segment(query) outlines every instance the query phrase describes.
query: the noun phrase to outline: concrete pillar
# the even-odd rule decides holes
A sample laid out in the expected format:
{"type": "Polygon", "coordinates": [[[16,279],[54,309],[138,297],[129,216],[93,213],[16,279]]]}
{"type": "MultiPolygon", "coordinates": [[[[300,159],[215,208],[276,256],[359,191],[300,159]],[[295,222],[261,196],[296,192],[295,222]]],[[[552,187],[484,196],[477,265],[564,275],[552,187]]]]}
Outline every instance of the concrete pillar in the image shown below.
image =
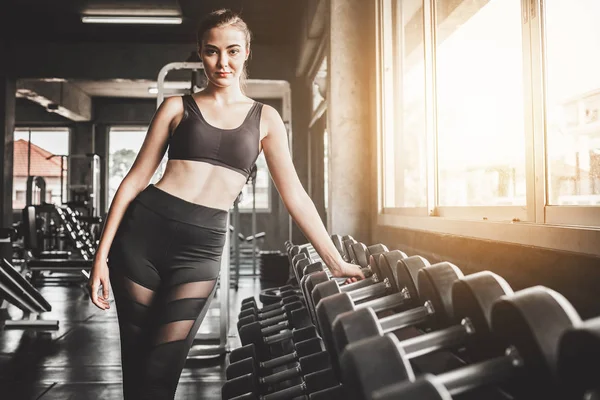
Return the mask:
{"type": "Polygon", "coordinates": [[[324,134],[326,127],[326,117],[322,116],[310,129],[310,181],[309,194],[315,205],[324,223],[327,224],[326,213],[325,208],[324,197],[324,134]]]}
{"type": "MultiPolygon", "coordinates": [[[[312,89],[310,84],[303,79],[299,78],[293,81],[291,85],[292,91],[292,148],[293,162],[301,182],[308,193],[308,165],[309,160],[308,155],[309,151],[308,144],[308,126],[310,121],[312,106],[312,89]]],[[[294,222],[292,225],[292,236],[291,240],[295,243],[305,243],[307,240],[294,222]]],[[[281,210],[287,213],[287,210],[281,210]]]]}
{"type": "Polygon", "coordinates": [[[376,129],[372,121],[373,81],[376,73],[375,44],[375,2],[363,0],[331,0],[330,17],[328,70],[328,123],[330,142],[330,166],[328,221],[331,232],[341,234],[350,234],[360,241],[370,242],[373,188],[376,183],[375,155],[372,144],[376,129]]]}
{"type": "Polygon", "coordinates": [[[13,179],[14,138],[15,120],[16,92],[16,80],[5,76],[0,76],[0,132],[3,139],[0,154],[0,165],[2,168],[2,176],[3,184],[0,190],[0,204],[1,208],[0,219],[0,227],[10,227],[12,223],[12,201],[13,179]]]}

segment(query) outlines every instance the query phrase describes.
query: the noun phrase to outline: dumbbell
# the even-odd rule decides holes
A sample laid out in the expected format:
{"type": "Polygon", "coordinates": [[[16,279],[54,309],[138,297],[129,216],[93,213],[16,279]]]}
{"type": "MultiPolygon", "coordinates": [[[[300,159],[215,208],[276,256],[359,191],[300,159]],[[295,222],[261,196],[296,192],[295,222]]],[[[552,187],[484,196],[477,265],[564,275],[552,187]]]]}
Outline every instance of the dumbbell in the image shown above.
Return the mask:
{"type": "MultiPolygon", "coordinates": [[[[490,317],[493,304],[502,296],[512,295],[513,291],[505,280],[492,272],[486,271],[475,273],[455,281],[450,292],[444,287],[446,279],[438,274],[440,263],[419,271],[418,284],[421,301],[428,303],[424,314],[429,320],[431,329],[446,328],[402,341],[397,345],[396,362],[392,369],[388,364],[374,363],[367,369],[363,367],[373,355],[374,349],[386,349],[390,342],[383,334],[405,327],[407,322],[397,317],[395,323],[388,323],[389,319],[400,316],[411,319],[410,313],[418,308],[378,320],[372,309],[362,309],[336,318],[333,331],[337,350],[341,356],[343,382],[348,388],[348,393],[356,393],[356,398],[368,398],[373,391],[404,379],[414,380],[415,375],[409,361],[414,358],[440,350],[466,346],[476,361],[501,354],[503,349],[492,338],[490,317]],[[339,331],[341,325],[346,325],[342,339],[349,343],[343,352],[339,341],[342,335],[339,331]],[[357,323],[361,326],[349,327],[348,323],[357,323]],[[360,340],[366,336],[370,338],[360,340]]],[[[451,279],[449,274],[447,281],[451,279]]]]}
{"type": "MultiPolygon", "coordinates": [[[[380,266],[385,266],[385,270],[388,274],[383,282],[353,291],[341,293],[322,299],[316,307],[316,314],[320,333],[327,349],[332,353],[334,348],[332,326],[336,317],[345,312],[371,307],[376,312],[394,309],[398,307],[405,309],[418,306],[418,294],[416,288],[416,279],[419,269],[430,267],[429,261],[419,256],[414,256],[398,260],[393,254],[383,253],[380,257],[380,266]],[[356,304],[357,300],[374,299],[369,301],[356,304]],[[396,265],[392,273],[391,265],[395,260],[396,265]]],[[[334,368],[337,368],[337,360],[333,360],[334,368]]]]}
{"type": "Polygon", "coordinates": [[[227,381],[222,388],[222,399],[230,399],[248,392],[257,395],[265,394],[270,391],[273,386],[281,382],[303,377],[303,376],[330,368],[329,354],[325,351],[320,352],[299,358],[294,367],[270,375],[260,376],[259,367],[254,359],[248,359],[241,361],[254,370],[249,373],[234,378],[227,381]]]}
{"type": "Polygon", "coordinates": [[[297,358],[315,353],[324,349],[321,339],[315,335],[311,335],[310,329],[305,329],[305,337],[299,337],[297,341],[293,342],[289,352],[271,358],[269,354],[261,354],[254,344],[244,345],[231,351],[229,357],[230,363],[226,371],[227,376],[233,377],[242,375],[249,372],[240,371],[231,366],[242,360],[252,357],[260,361],[261,368],[265,371],[270,373],[272,369],[288,363],[294,362],[297,358]],[[230,366],[231,372],[228,371],[230,366]]]}
{"type": "Polygon", "coordinates": [[[260,355],[261,360],[265,360],[269,355],[269,345],[291,339],[296,342],[308,339],[316,336],[316,327],[312,324],[306,308],[296,310],[292,311],[292,317],[289,321],[285,321],[276,325],[264,328],[257,322],[242,326],[239,330],[239,335],[241,343],[245,345],[252,343],[256,346],[256,350],[260,355]],[[292,330],[286,330],[292,328],[292,330]]]}
{"type": "Polygon", "coordinates": [[[281,300],[277,302],[261,308],[258,308],[255,304],[251,304],[247,303],[245,307],[243,307],[238,315],[238,318],[245,316],[241,314],[244,312],[254,314],[254,312],[246,310],[255,310],[259,314],[264,314],[275,310],[279,310],[283,305],[298,301],[304,301],[303,297],[297,293],[291,293],[288,295],[286,294],[281,300]]]}
{"type": "MultiPolygon", "coordinates": [[[[405,400],[422,399],[450,399],[454,396],[488,385],[510,384],[510,392],[518,398],[534,399],[569,399],[576,398],[566,385],[558,378],[559,341],[566,331],[581,324],[581,319],[572,305],[559,293],[545,287],[537,286],[519,291],[510,296],[504,296],[497,300],[492,308],[491,317],[492,332],[506,350],[504,354],[490,359],[435,376],[428,374],[421,376],[413,382],[400,379],[395,384],[376,391],[369,397],[375,400],[401,399],[405,400]]],[[[397,339],[392,334],[386,334],[390,345],[386,348],[375,349],[371,356],[379,362],[386,363],[392,371],[398,363],[397,339]]]]}
{"type": "Polygon", "coordinates": [[[231,398],[230,400],[243,400],[256,399],[258,398],[262,400],[285,400],[298,399],[302,398],[307,399],[312,398],[312,393],[318,393],[324,390],[339,385],[331,368],[324,370],[312,373],[306,375],[301,383],[275,392],[263,395],[259,395],[256,393],[248,393],[231,398]]]}
{"type": "Polygon", "coordinates": [[[294,343],[292,352],[264,361],[260,361],[260,357],[256,351],[256,347],[252,344],[240,347],[231,352],[229,361],[230,363],[226,369],[226,378],[231,379],[256,371],[261,375],[271,374],[274,369],[295,362],[300,358],[323,351],[323,345],[321,339],[317,337],[314,337],[300,342],[294,343]],[[249,359],[251,360],[251,365],[248,365],[249,359]]]}
{"type": "MultiPolygon", "coordinates": [[[[278,287],[273,290],[282,293],[288,293],[286,292],[297,290],[291,285],[283,285],[285,286],[278,287]]],[[[249,296],[251,297],[244,298],[241,303],[242,307],[240,308],[244,308],[246,304],[258,305],[254,296],[249,296]]],[[[269,305],[262,307],[265,308],[271,306],[269,305]]]]}
{"type": "Polygon", "coordinates": [[[299,309],[304,307],[304,302],[298,300],[294,302],[282,306],[280,310],[274,310],[261,316],[257,312],[256,314],[246,315],[238,319],[237,325],[238,331],[243,326],[255,322],[259,323],[262,328],[266,327],[271,326],[290,319],[292,311],[299,309]],[[268,315],[271,313],[277,313],[270,317],[265,317],[263,316],[268,315]]]}
{"type": "MultiPolygon", "coordinates": [[[[382,244],[376,244],[368,247],[361,243],[355,243],[350,246],[354,249],[355,258],[353,262],[361,266],[366,279],[353,283],[355,284],[354,288],[366,286],[372,283],[378,278],[372,276],[378,272],[377,262],[379,254],[389,252],[388,248],[382,244]]],[[[330,275],[325,273],[316,273],[307,280],[307,291],[311,293],[315,286],[322,282],[332,282],[329,284],[336,287],[337,292],[339,292],[339,288],[346,285],[336,280],[332,280],[330,275]]],[[[310,302],[311,296],[306,300],[310,302]]]]}
{"type": "Polygon", "coordinates": [[[561,379],[571,392],[575,393],[574,398],[580,399],[592,397],[592,391],[595,392],[595,399],[599,398],[600,386],[600,316],[586,321],[581,326],[570,329],[561,337],[559,348],[559,359],[558,363],[559,375],[561,379]]]}
{"type": "Polygon", "coordinates": [[[452,294],[453,284],[464,276],[461,270],[453,264],[446,262],[441,262],[418,271],[417,278],[417,291],[421,305],[402,312],[379,319],[373,310],[369,308],[363,308],[359,310],[339,314],[332,324],[333,350],[339,356],[349,342],[354,342],[374,336],[380,336],[385,333],[395,331],[410,326],[416,326],[426,323],[432,329],[438,329],[449,326],[455,322],[452,294]]]}
{"type": "MultiPolygon", "coordinates": [[[[324,274],[317,273],[308,278],[306,284],[306,291],[311,293],[307,300],[307,305],[310,309],[314,309],[321,299],[340,293],[353,291],[365,287],[372,287],[368,290],[375,290],[373,284],[385,285],[385,278],[389,278],[393,275],[385,264],[380,268],[379,263],[380,259],[380,255],[386,253],[386,260],[395,265],[399,259],[406,258],[406,254],[398,250],[384,252],[379,253],[374,253],[369,256],[369,261],[368,268],[371,276],[360,281],[348,284],[340,285],[336,280],[331,280],[324,274]]],[[[375,245],[379,247],[384,245],[375,245]]]]}

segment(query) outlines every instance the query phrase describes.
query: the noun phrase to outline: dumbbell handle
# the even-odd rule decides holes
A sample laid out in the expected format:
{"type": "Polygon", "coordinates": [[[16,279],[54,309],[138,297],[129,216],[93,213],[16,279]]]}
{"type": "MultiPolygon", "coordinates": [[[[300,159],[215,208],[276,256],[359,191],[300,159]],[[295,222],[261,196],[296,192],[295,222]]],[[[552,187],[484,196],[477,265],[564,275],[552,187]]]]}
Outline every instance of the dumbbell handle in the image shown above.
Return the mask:
{"type": "Polygon", "coordinates": [[[437,376],[436,380],[444,385],[448,390],[452,396],[454,396],[469,390],[473,387],[475,382],[478,387],[505,381],[514,376],[518,369],[523,368],[523,362],[515,349],[511,348],[507,350],[507,355],[494,358],[490,360],[460,368],[437,376]]]}
{"type": "Polygon", "coordinates": [[[268,327],[272,325],[274,325],[287,320],[287,314],[286,316],[285,312],[274,317],[265,319],[259,321],[260,326],[263,327],[268,327]]]}
{"type": "Polygon", "coordinates": [[[405,352],[405,356],[409,359],[418,357],[425,354],[429,354],[440,349],[446,349],[461,345],[466,342],[467,338],[471,335],[475,333],[473,326],[466,318],[461,324],[452,326],[442,330],[429,333],[405,340],[400,343],[405,352]]]}
{"type": "Polygon", "coordinates": [[[372,285],[373,284],[377,283],[377,277],[374,275],[372,276],[353,283],[340,286],[340,292],[346,292],[355,290],[372,285]]]}
{"type": "Polygon", "coordinates": [[[258,314],[258,317],[261,319],[267,319],[280,315],[283,311],[284,313],[284,309],[280,306],[280,307],[267,312],[263,312],[258,314]]]}
{"type": "Polygon", "coordinates": [[[275,303],[264,306],[259,313],[259,314],[263,314],[267,312],[279,309],[282,306],[286,304],[286,303],[283,299],[275,303]]]}
{"type": "Polygon", "coordinates": [[[351,291],[347,291],[347,293],[355,303],[367,299],[374,297],[379,297],[385,295],[390,287],[390,285],[386,278],[385,280],[374,284],[351,291]]]}
{"type": "Polygon", "coordinates": [[[266,361],[260,363],[261,368],[268,369],[272,369],[292,362],[296,361],[297,357],[297,353],[295,350],[294,352],[266,361]]]}
{"type": "Polygon", "coordinates": [[[262,378],[260,378],[260,383],[266,385],[270,385],[287,380],[292,379],[301,375],[302,374],[302,370],[298,364],[297,366],[279,372],[262,378]]]}
{"type": "Polygon", "coordinates": [[[261,329],[261,332],[263,336],[268,336],[281,331],[290,327],[290,325],[288,321],[284,321],[275,325],[271,326],[261,329]]]}
{"type": "Polygon", "coordinates": [[[428,317],[434,313],[433,307],[427,305],[418,307],[380,319],[379,323],[383,333],[389,332],[410,326],[413,326],[426,321],[428,317]]]}
{"type": "Polygon", "coordinates": [[[378,312],[390,309],[405,304],[411,297],[408,291],[404,289],[397,293],[387,296],[379,298],[356,305],[355,304],[355,309],[368,308],[372,308],[374,312],[378,312]]]}
{"type": "Polygon", "coordinates": [[[264,338],[264,342],[267,344],[271,344],[275,343],[292,338],[293,336],[293,332],[288,330],[271,336],[268,336],[264,338]]]}

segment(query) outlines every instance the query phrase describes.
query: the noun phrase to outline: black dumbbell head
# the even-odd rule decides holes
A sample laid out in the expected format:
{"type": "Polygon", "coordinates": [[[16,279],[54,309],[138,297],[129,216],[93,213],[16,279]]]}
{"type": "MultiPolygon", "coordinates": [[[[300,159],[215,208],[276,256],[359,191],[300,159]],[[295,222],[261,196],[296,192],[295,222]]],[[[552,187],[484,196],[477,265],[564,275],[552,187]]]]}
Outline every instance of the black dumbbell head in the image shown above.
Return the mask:
{"type": "Polygon", "coordinates": [[[417,276],[417,285],[420,303],[429,302],[433,309],[433,313],[429,315],[428,322],[428,326],[434,329],[439,329],[460,322],[455,321],[452,302],[452,288],[454,283],[459,279],[464,277],[462,271],[452,263],[446,262],[441,262],[419,270],[417,276]]]}
{"type": "Polygon", "coordinates": [[[259,379],[258,374],[249,373],[244,375],[239,376],[227,381],[222,387],[221,394],[221,398],[224,400],[228,400],[247,393],[251,393],[257,396],[261,394],[259,379]]]}
{"type": "Polygon", "coordinates": [[[481,271],[464,277],[454,282],[452,290],[452,306],[454,310],[454,315],[456,322],[467,318],[475,333],[469,340],[469,345],[471,361],[484,360],[500,354],[505,350],[492,338],[491,329],[491,310],[495,301],[502,296],[512,295],[513,291],[509,284],[500,276],[489,271],[481,271]]]}
{"type": "Polygon", "coordinates": [[[318,272],[310,275],[307,279],[305,283],[305,290],[307,294],[307,298],[309,296],[311,297],[306,299],[312,302],[312,293],[316,285],[322,282],[326,282],[330,280],[328,274],[324,271],[318,272]]]}
{"type": "Polygon", "coordinates": [[[377,316],[372,308],[361,308],[356,310],[340,314],[334,321],[332,327],[332,334],[334,346],[330,351],[334,351],[337,355],[341,354],[348,344],[367,338],[374,336],[381,336],[383,333],[380,328],[377,316]]]}
{"type": "Polygon", "coordinates": [[[252,344],[258,347],[259,351],[262,351],[263,346],[263,339],[262,328],[259,322],[254,322],[243,326],[238,330],[239,334],[240,340],[243,345],[252,344]]]}
{"type": "Polygon", "coordinates": [[[357,242],[359,243],[354,243],[350,245],[354,257],[352,261],[356,264],[362,267],[368,266],[368,258],[369,256],[367,248],[363,243],[357,242]]]}
{"type": "Polygon", "coordinates": [[[245,345],[235,349],[230,352],[229,358],[229,362],[232,363],[251,357],[257,358],[257,354],[255,346],[252,344],[248,344],[250,345],[245,345]]]}
{"type": "MultiPolygon", "coordinates": [[[[552,398],[563,389],[558,384],[558,360],[559,340],[568,329],[581,324],[579,315],[570,303],[560,294],[548,288],[536,286],[516,292],[510,296],[504,296],[494,303],[491,314],[492,330],[498,339],[503,343],[516,349],[527,371],[525,381],[518,385],[521,390],[528,391],[532,389],[533,393],[524,393],[526,398],[535,393],[536,398],[552,398]]],[[[571,398],[567,394],[559,398],[571,398]]]]}
{"type": "Polygon", "coordinates": [[[327,279],[327,281],[320,283],[316,284],[312,290],[311,295],[314,307],[316,308],[321,301],[326,298],[340,293],[339,286],[336,281],[327,279]]]}
{"type": "Polygon", "coordinates": [[[226,371],[226,379],[229,380],[248,374],[259,375],[260,371],[259,370],[258,361],[254,358],[246,358],[246,359],[231,363],[227,366],[226,371]]]}
{"type": "Polygon", "coordinates": [[[422,269],[430,266],[430,263],[424,258],[420,256],[414,256],[403,258],[397,254],[392,256],[391,252],[380,255],[384,258],[379,263],[382,268],[385,267],[391,269],[396,279],[399,288],[406,289],[412,299],[418,299],[417,282],[417,278],[418,272],[422,269]]]}
{"type": "Polygon", "coordinates": [[[392,333],[381,337],[375,337],[349,344],[341,355],[340,362],[342,380],[347,387],[348,393],[352,393],[354,398],[370,398],[373,390],[406,380],[413,381],[415,377],[414,372],[397,339],[392,333]]]}

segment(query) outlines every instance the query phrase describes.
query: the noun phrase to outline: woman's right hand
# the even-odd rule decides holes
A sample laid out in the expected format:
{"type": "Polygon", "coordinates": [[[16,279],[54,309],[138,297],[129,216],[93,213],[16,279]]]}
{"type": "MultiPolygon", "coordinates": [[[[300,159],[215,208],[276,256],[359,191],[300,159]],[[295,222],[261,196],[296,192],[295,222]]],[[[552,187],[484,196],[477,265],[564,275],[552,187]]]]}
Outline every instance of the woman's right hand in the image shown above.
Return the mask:
{"type": "Polygon", "coordinates": [[[92,267],[87,286],[91,301],[95,305],[100,309],[105,310],[110,308],[109,299],[109,290],[110,286],[109,279],[109,272],[106,258],[96,258],[92,267]],[[98,296],[99,287],[102,286],[102,296],[98,296]]]}

